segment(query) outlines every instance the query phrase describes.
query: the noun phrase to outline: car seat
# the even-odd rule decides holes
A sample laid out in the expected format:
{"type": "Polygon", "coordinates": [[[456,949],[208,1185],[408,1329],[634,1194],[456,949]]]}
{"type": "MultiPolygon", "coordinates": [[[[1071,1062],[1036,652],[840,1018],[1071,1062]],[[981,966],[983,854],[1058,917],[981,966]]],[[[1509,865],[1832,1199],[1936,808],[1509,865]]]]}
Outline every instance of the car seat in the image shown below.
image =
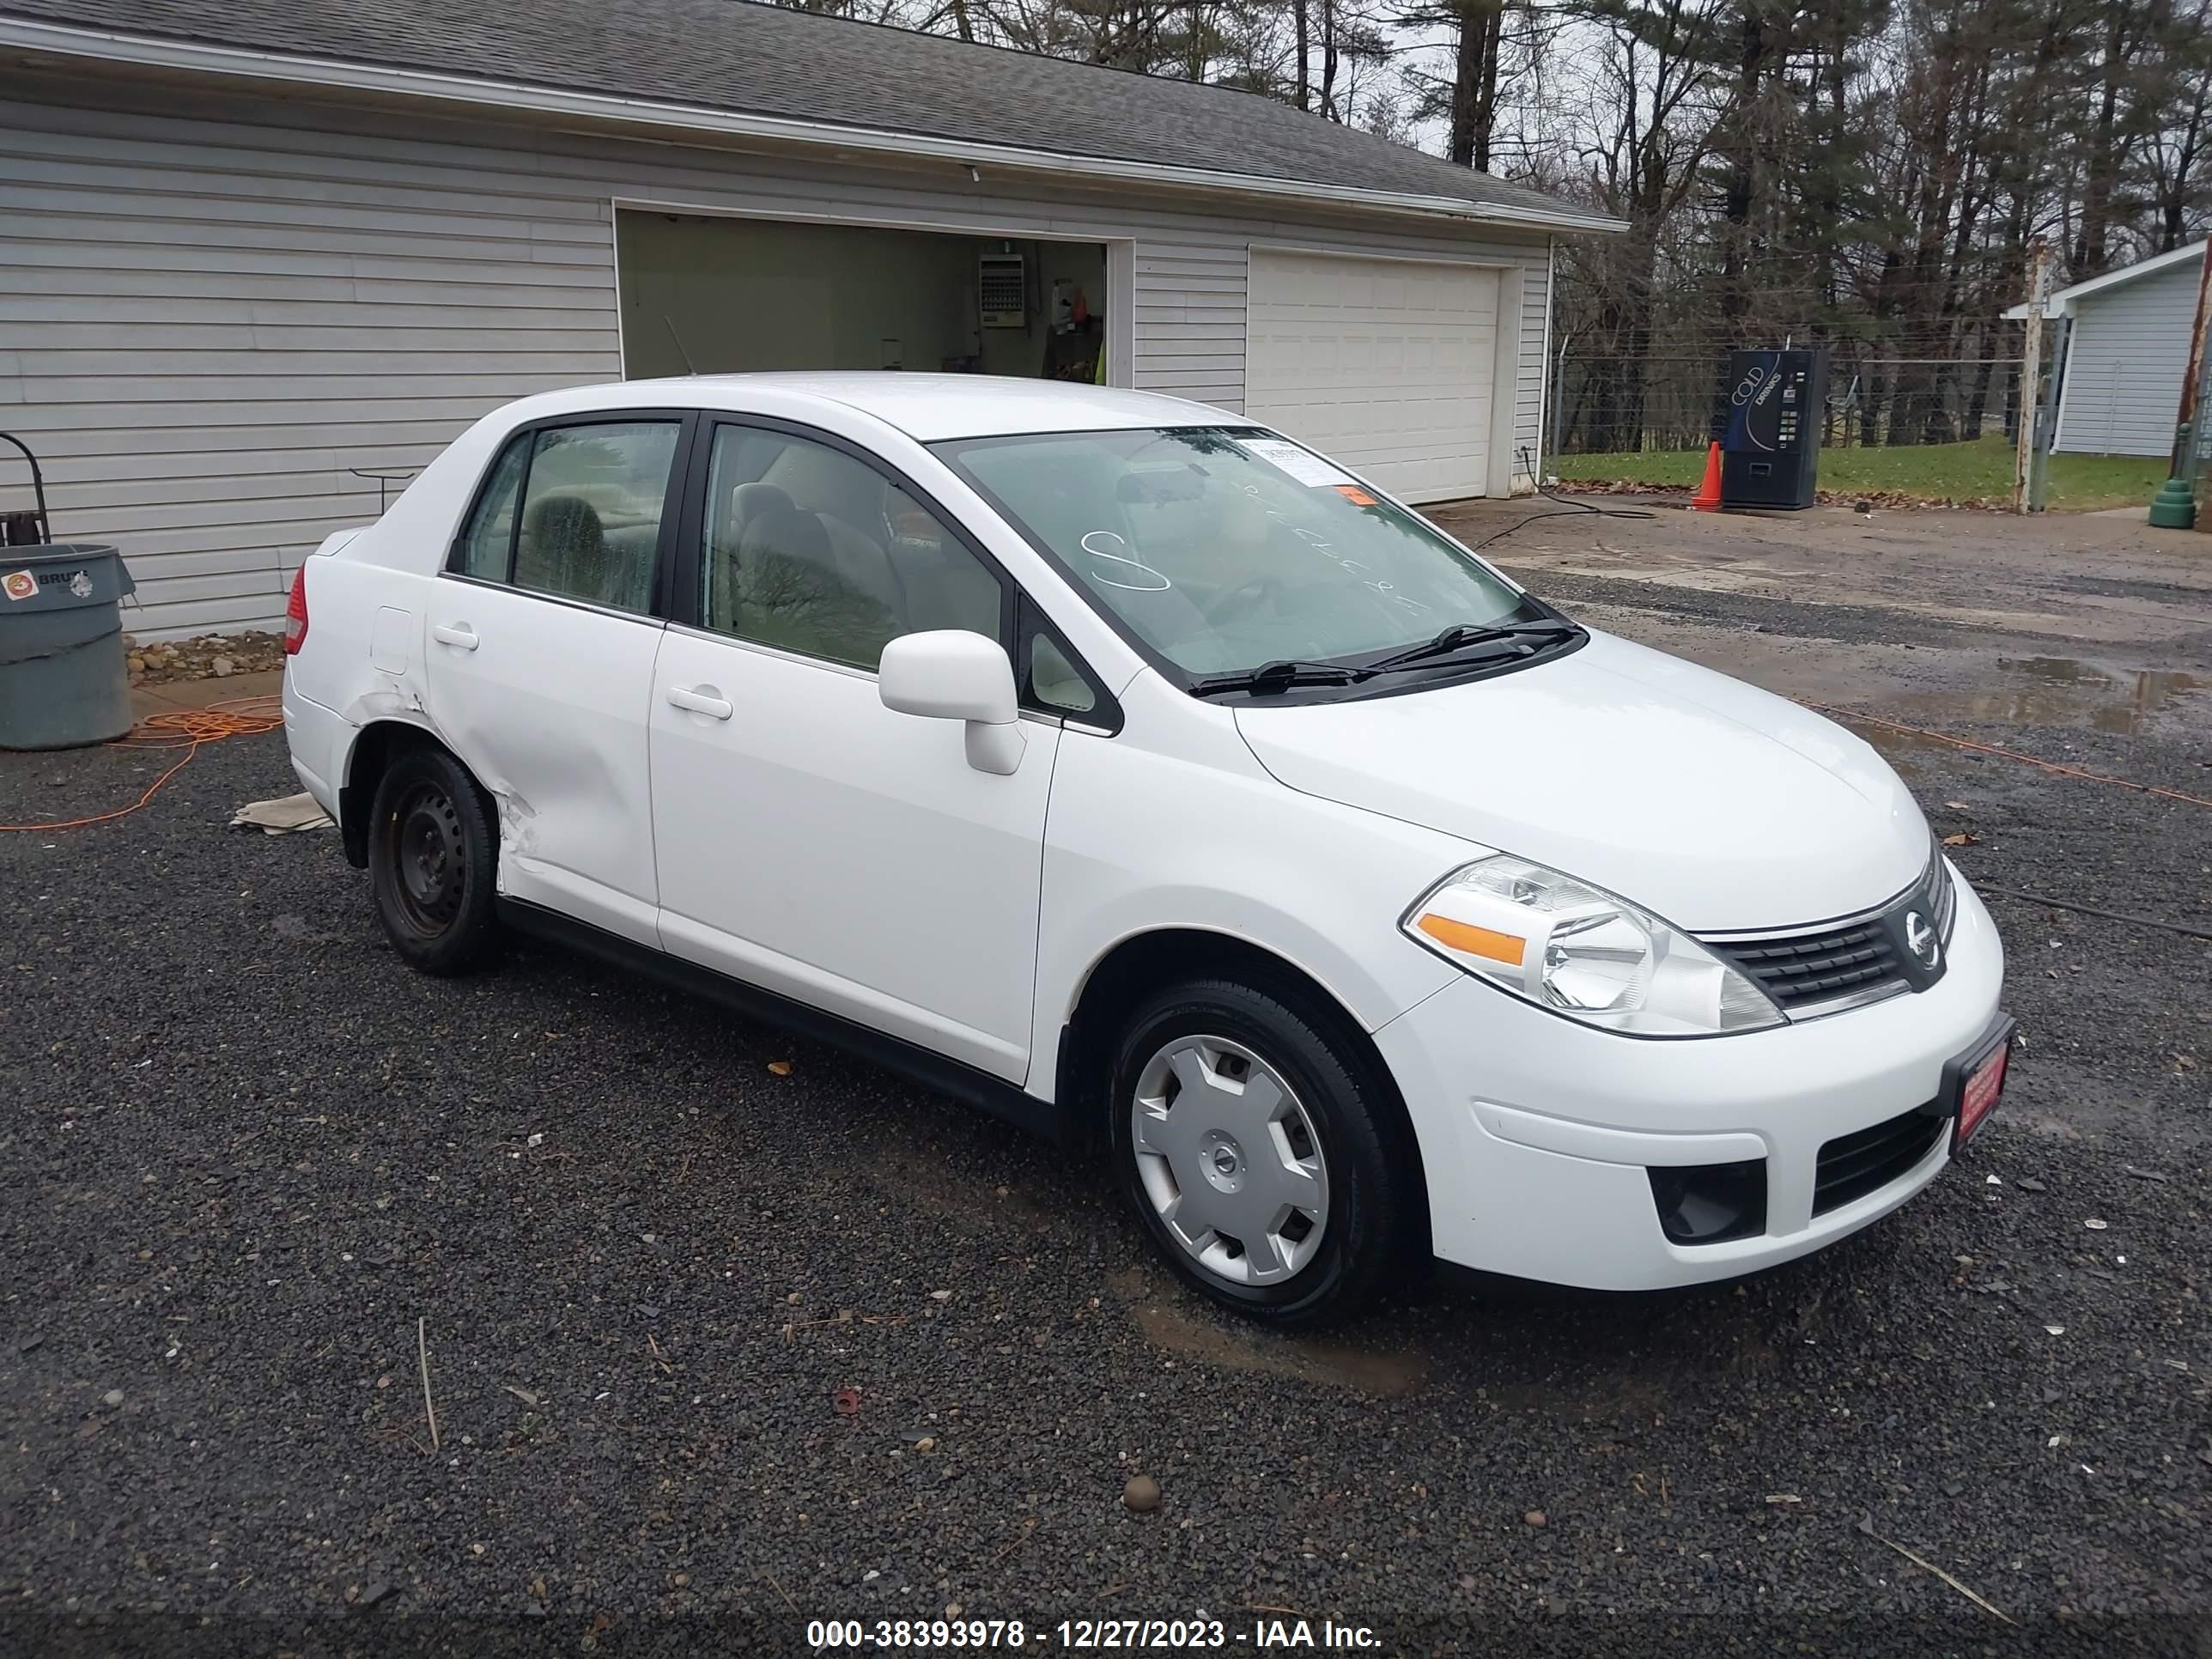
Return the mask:
{"type": "Polygon", "coordinates": [[[516,586],[605,604],[609,563],[605,532],[599,513],[588,501],[574,494],[555,493],[532,504],[526,514],[516,556],[514,579],[516,586]]]}
{"type": "Polygon", "coordinates": [[[740,535],[736,560],[736,607],[731,630],[742,637],[809,655],[874,669],[885,643],[902,631],[900,620],[885,605],[846,580],[830,532],[818,515],[792,507],[773,507],[750,516],[740,535]]]}

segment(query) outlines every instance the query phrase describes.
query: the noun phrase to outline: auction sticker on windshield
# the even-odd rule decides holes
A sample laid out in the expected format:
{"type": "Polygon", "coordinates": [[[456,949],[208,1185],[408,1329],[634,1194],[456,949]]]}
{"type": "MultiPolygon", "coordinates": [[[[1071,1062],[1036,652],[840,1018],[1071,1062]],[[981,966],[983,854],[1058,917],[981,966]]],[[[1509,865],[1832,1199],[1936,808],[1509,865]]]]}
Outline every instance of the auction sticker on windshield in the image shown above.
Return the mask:
{"type": "Polygon", "coordinates": [[[1356,486],[1357,481],[1328,461],[1285,440],[1268,438],[1243,438],[1238,441],[1242,449],[1283,471],[1302,484],[1316,487],[1356,486]]]}

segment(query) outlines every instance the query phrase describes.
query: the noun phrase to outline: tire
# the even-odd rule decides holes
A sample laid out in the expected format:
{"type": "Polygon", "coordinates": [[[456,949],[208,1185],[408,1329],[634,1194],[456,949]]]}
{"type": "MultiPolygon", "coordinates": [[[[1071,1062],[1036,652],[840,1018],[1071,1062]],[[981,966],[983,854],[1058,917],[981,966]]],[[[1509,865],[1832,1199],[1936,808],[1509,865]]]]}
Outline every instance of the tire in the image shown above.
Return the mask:
{"type": "Polygon", "coordinates": [[[376,786],[368,826],[368,863],[376,914],[395,950],[410,965],[427,974],[446,976],[466,973],[489,961],[498,935],[495,913],[496,831],[484,799],[465,767],[442,749],[423,744],[410,748],[392,759],[376,786]]]}
{"type": "Polygon", "coordinates": [[[1429,1266],[1420,1218],[1425,1198],[1410,1133],[1386,1084],[1373,1076],[1371,1063],[1327,1034],[1335,1023],[1283,994],[1225,980],[1202,980],[1167,988],[1137,1008],[1115,1052],[1109,1097],[1115,1176],[1160,1253],[1183,1282],[1220,1305],[1277,1327],[1317,1327],[1349,1318],[1375,1304],[1383,1290],[1417,1283],[1429,1266]],[[1175,1111],[1194,1103],[1208,1109],[1178,1125],[1175,1111]]]}

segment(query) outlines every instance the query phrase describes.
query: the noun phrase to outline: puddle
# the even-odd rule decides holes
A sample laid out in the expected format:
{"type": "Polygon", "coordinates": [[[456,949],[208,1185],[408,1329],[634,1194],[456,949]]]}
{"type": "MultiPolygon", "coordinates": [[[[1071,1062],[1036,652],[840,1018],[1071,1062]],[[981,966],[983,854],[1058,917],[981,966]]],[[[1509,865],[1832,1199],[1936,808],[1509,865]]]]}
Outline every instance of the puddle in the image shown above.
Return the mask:
{"type": "MultiPolygon", "coordinates": [[[[2072,658],[1999,659],[1997,668],[2027,684],[2002,684],[1972,690],[1915,693],[1898,699],[1883,711],[1887,717],[1942,730],[1952,724],[1992,722],[2088,728],[2115,736],[2135,737],[2150,727],[2172,704],[2212,684],[2205,677],[2166,671],[2115,671],[2072,658]]],[[[1889,756],[1951,746],[1913,733],[1864,725],[1858,729],[1876,748],[1889,756]]]]}
{"type": "Polygon", "coordinates": [[[1180,1357],[1227,1370],[1278,1376],[1389,1398],[1418,1389],[1427,1377],[1428,1357],[1417,1349],[1372,1350],[1345,1342],[1255,1331],[1231,1333],[1174,1305],[1182,1294],[1164,1280],[1155,1293],[1152,1281],[1141,1273],[1126,1272],[1112,1276],[1110,1286],[1133,1313],[1147,1343],[1180,1357]]]}

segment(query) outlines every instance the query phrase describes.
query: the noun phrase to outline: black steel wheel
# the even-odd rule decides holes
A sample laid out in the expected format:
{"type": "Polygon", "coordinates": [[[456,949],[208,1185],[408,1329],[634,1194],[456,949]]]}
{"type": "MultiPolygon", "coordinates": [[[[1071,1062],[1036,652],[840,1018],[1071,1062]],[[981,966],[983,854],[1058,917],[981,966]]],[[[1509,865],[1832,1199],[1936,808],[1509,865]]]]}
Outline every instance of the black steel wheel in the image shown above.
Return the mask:
{"type": "Polygon", "coordinates": [[[481,964],[489,954],[495,935],[494,908],[496,833],[483,794],[465,769],[447,752],[424,744],[394,758],[378,783],[369,829],[369,866],[378,916],[397,951],[416,969],[435,975],[460,974],[481,964]]]}

